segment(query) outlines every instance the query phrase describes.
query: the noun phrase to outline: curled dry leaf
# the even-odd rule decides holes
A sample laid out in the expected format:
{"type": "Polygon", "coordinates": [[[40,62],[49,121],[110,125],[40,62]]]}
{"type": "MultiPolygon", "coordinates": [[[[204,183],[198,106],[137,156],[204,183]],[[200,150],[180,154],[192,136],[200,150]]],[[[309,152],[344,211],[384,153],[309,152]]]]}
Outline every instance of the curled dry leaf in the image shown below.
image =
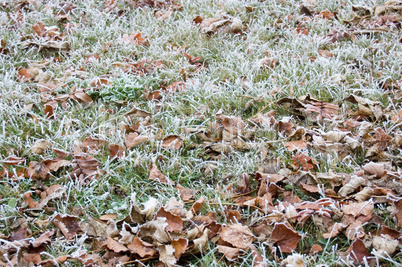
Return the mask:
{"type": "Polygon", "coordinates": [[[304,267],[305,265],[303,256],[299,254],[295,253],[293,254],[288,256],[283,262],[283,264],[286,264],[286,266],[299,267],[304,267]]]}
{"type": "Polygon", "coordinates": [[[170,267],[176,266],[177,259],[176,258],[174,255],[175,250],[173,246],[169,244],[163,244],[165,245],[160,245],[158,246],[159,254],[159,260],[164,263],[165,266],[170,267]]]}
{"type": "Polygon", "coordinates": [[[300,149],[300,150],[305,149],[307,148],[308,142],[303,141],[305,140],[299,139],[301,140],[291,141],[284,144],[288,149],[291,152],[300,149]]]}
{"type": "Polygon", "coordinates": [[[68,260],[71,256],[67,255],[62,255],[64,256],[59,256],[55,258],[51,259],[44,260],[38,263],[39,266],[44,267],[60,266],[61,265],[68,260]]]}
{"type": "Polygon", "coordinates": [[[351,194],[357,189],[365,183],[365,179],[362,177],[354,175],[352,175],[350,179],[338,192],[340,196],[345,197],[351,194]]]}
{"type": "Polygon", "coordinates": [[[155,210],[158,204],[158,202],[155,198],[151,197],[150,197],[146,203],[144,203],[144,209],[142,210],[139,208],[136,202],[136,195],[137,194],[133,193],[130,200],[131,205],[129,214],[123,221],[130,224],[135,223],[143,223],[152,219],[155,210]]]}
{"type": "Polygon", "coordinates": [[[49,231],[48,231],[40,236],[36,239],[32,241],[31,242],[32,246],[36,248],[37,247],[44,245],[49,244],[51,241],[50,237],[54,235],[55,233],[55,231],[53,230],[49,231]]]}
{"type": "Polygon", "coordinates": [[[10,165],[17,165],[25,162],[25,158],[21,157],[20,157],[11,156],[1,162],[5,163],[3,164],[10,165]]]}
{"type": "Polygon", "coordinates": [[[118,253],[127,252],[128,250],[129,249],[117,241],[110,237],[107,237],[107,238],[104,243],[103,246],[108,248],[110,250],[116,253],[118,253]]]}
{"type": "Polygon", "coordinates": [[[78,232],[81,231],[80,226],[79,228],[78,218],[75,216],[59,214],[54,217],[52,222],[57,226],[66,238],[68,240],[69,240],[73,239],[78,232]]]}
{"type": "Polygon", "coordinates": [[[98,150],[108,142],[106,140],[91,138],[93,137],[88,137],[84,139],[81,146],[83,150],[83,151],[91,153],[95,152],[98,150]]]}
{"type": "Polygon", "coordinates": [[[176,150],[180,149],[183,143],[183,138],[177,135],[168,135],[170,136],[166,136],[163,140],[162,145],[163,148],[169,148],[175,150],[176,150]]]}
{"type": "Polygon", "coordinates": [[[297,245],[301,238],[301,237],[291,226],[284,223],[276,223],[272,232],[271,239],[271,241],[279,247],[283,254],[284,253],[292,253],[292,251],[296,249],[297,245]]]}
{"type": "Polygon", "coordinates": [[[149,257],[153,257],[157,252],[157,250],[155,246],[149,243],[143,241],[139,238],[137,237],[136,236],[128,246],[127,246],[129,250],[133,253],[137,254],[142,258],[149,257]]]}
{"type": "Polygon", "coordinates": [[[222,226],[220,236],[223,241],[227,242],[233,246],[239,248],[243,249],[247,249],[251,245],[255,238],[251,231],[250,231],[248,227],[240,224],[234,224],[232,225],[222,226]]]}
{"type": "Polygon", "coordinates": [[[397,249],[399,244],[398,240],[392,239],[386,236],[374,236],[373,239],[373,248],[376,249],[378,254],[383,257],[387,257],[388,255],[392,255],[397,249]]]}
{"type": "Polygon", "coordinates": [[[377,163],[371,162],[363,166],[363,170],[368,173],[374,175],[376,175],[376,178],[381,178],[383,175],[387,174],[386,173],[385,169],[384,164],[377,163]]]}
{"type": "Polygon", "coordinates": [[[71,96],[71,98],[72,98],[81,102],[88,103],[92,103],[93,101],[93,100],[86,92],[82,91],[78,91],[74,92],[71,96]]]}
{"type": "Polygon", "coordinates": [[[147,222],[141,225],[138,233],[137,236],[142,239],[147,238],[151,238],[157,242],[164,244],[169,243],[170,243],[171,239],[170,235],[169,235],[165,229],[168,224],[165,217],[159,217],[154,220],[150,221],[147,222]]]}
{"type": "Polygon", "coordinates": [[[164,207],[162,207],[157,213],[155,216],[155,218],[163,217],[167,219],[166,220],[167,225],[165,229],[169,232],[182,231],[183,229],[183,222],[180,216],[178,216],[166,211],[164,207]]]}
{"type": "Polygon", "coordinates": [[[204,203],[204,198],[202,197],[200,197],[192,206],[190,210],[192,210],[190,211],[194,213],[192,214],[196,214],[202,207],[204,203]]]}
{"type": "Polygon", "coordinates": [[[183,255],[186,250],[188,246],[188,239],[182,238],[176,240],[172,240],[171,244],[175,250],[174,255],[175,256],[178,261],[182,255],[183,255]]]}
{"type": "Polygon", "coordinates": [[[46,150],[51,148],[52,147],[52,143],[49,141],[41,139],[41,140],[36,141],[33,147],[31,148],[31,152],[37,154],[41,154],[46,150]]]}

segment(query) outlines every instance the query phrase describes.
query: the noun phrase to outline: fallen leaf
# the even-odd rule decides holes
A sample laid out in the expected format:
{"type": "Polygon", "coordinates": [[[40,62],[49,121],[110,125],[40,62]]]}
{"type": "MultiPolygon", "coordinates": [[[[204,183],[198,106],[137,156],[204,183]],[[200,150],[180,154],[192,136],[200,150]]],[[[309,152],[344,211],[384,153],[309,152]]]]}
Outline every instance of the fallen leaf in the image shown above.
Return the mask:
{"type": "Polygon", "coordinates": [[[355,260],[360,263],[362,263],[364,262],[364,258],[370,257],[370,254],[367,249],[362,240],[358,239],[356,239],[349,248],[348,251],[349,255],[355,260]]]}
{"type": "Polygon", "coordinates": [[[59,266],[66,262],[70,257],[69,255],[62,255],[64,256],[60,256],[50,259],[44,260],[39,262],[38,265],[42,267],[46,267],[59,266]]]}
{"type": "Polygon", "coordinates": [[[66,238],[68,240],[72,240],[76,235],[81,230],[79,226],[78,219],[76,216],[74,216],[63,214],[59,214],[54,217],[52,221],[60,230],[66,238]]]}
{"type": "Polygon", "coordinates": [[[155,163],[155,161],[150,168],[149,180],[152,180],[158,182],[162,184],[169,185],[173,184],[173,182],[168,178],[164,175],[162,173],[157,167],[155,163]]]}
{"type": "Polygon", "coordinates": [[[373,239],[373,248],[377,250],[378,255],[383,256],[381,257],[386,257],[393,254],[397,249],[399,244],[398,240],[395,240],[385,236],[374,236],[373,239]]]}
{"type": "Polygon", "coordinates": [[[140,135],[136,133],[130,133],[126,135],[125,136],[125,146],[129,149],[133,148],[134,147],[139,144],[146,142],[148,139],[148,137],[143,135],[140,135]]]}
{"type": "Polygon", "coordinates": [[[225,254],[223,255],[230,261],[234,261],[239,258],[240,255],[242,254],[243,250],[239,248],[235,248],[227,246],[219,245],[217,247],[219,253],[225,254]]]}
{"type": "Polygon", "coordinates": [[[9,156],[11,157],[9,157],[2,161],[4,164],[9,165],[17,165],[25,162],[25,158],[21,157],[9,156]]]}
{"type": "Polygon", "coordinates": [[[276,223],[274,226],[271,237],[271,241],[279,247],[282,253],[292,253],[296,248],[299,241],[300,241],[301,237],[291,226],[284,223],[276,223]]]}
{"type": "Polygon", "coordinates": [[[323,250],[322,246],[318,244],[314,244],[311,248],[310,250],[310,254],[313,254],[318,253],[322,251],[323,251],[323,250]]]}
{"type": "Polygon", "coordinates": [[[159,260],[165,264],[165,266],[171,267],[176,266],[177,259],[176,258],[174,255],[175,250],[173,246],[168,244],[164,244],[166,245],[160,245],[158,246],[159,254],[159,260]]]}
{"type": "Polygon", "coordinates": [[[149,243],[142,241],[140,238],[136,237],[135,237],[131,243],[127,246],[130,251],[137,254],[142,258],[149,257],[153,257],[157,252],[157,250],[155,246],[149,243]]]}
{"type": "Polygon", "coordinates": [[[103,246],[109,248],[107,249],[111,250],[116,253],[127,252],[128,250],[128,248],[121,244],[117,241],[110,237],[107,237],[107,238],[104,243],[103,246]]]}
{"type": "Polygon", "coordinates": [[[107,143],[107,141],[106,140],[91,138],[93,137],[88,137],[84,139],[81,146],[85,152],[93,153],[99,150],[101,150],[99,149],[107,143]]]}
{"type": "Polygon", "coordinates": [[[35,240],[31,241],[32,246],[36,248],[37,247],[44,245],[50,244],[51,240],[50,237],[54,235],[55,233],[55,231],[53,230],[49,231],[48,231],[37,238],[35,240]]]}
{"type": "Polygon", "coordinates": [[[295,253],[293,254],[288,256],[283,262],[283,264],[286,264],[286,266],[299,267],[304,267],[305,265],[303,256],[299,254],[295,253]]]}
{"type": "Polygon", "coordinates": [[[125,113],[125,116],[142,117],[142,118],[151,117],[152,115],[152,114],[146,111],[140,109],[136,107],[133,107],[131,110],[125,113]]]}
{"type": "Polygon", "coordinates": [[[365,179],[362,177],[354,175],[352,175],[350,179],[338,192],[340,196],[345,197],[349,195],[354,192],[354,191],[365,183],[365,179]]]}
{"type": "Polygon", "coordinates": [[[183,139],[180,136],[176,135],[168,135],[170,136],[166,136],[163,140],[162,145],[163,148],[169,148],[175,150],[176,150],[180,149],[183,143],[183,139]]]}
{"type": "Polygon", "coordinates": [[[355,203],[353,203],[345,205],[343,205],[341,209],[344,214],[352,215],[352,216],[356,217],[360,215],[366,216],[370,215],[373,211],[374,207],[373,203],[369,201],[365,201],[367,202],[355,203]]]}
{"type": "Polygon", "coordinates": [[[162,217],[166,218],[166,221],[167,225],[165,229],[169,232],[175,232],[182,231],[183,229],[183,223],[182,219],[178,216],[166,211],[164,207],[163,207],[156,213],[155,218],[162,217]]]}
{"type": "Polygon", "coordinates": [[[255,238],[254,236],[247,226],[242,225],[238,223],[238,224],[229,225],[223,226],[222,227],[220,234],[221,239],[235,247],[243,249],[247,249],[251,245],[255,238]]]}
{"type": "Polygon", "coordinates": [[[172,240],[171,244],[175,250],[174,255],[175,256],[178,261],[182,255],[183,255],[186,250],[188,246],[188,239],[182,238],[176,240],[172,240]]]}
{"type": "Polygon", "coordinates": [[[109,146],[110,154],[110,158],[119,158],[119,159],[124,157],[125,155],[125,148],[122,146],[115,144],[110,144],[109,146]]]}
{"type": "Polygon", "coordinates": [[[184,187],[179,184],[177,184],[176,187],[179,191],[181,198],[184,201],[188,201],[192,199],[193,199],[194,195],[193,194],[193,190],[184,187]]]}
{"type": "Polygon", "coordinates": [[[203,205],[205,200],[203,199],[205,198],[201,197],[192,205],[191,209],[190,209],[193,214],[195,214],[201,209],[203,205]]]}
{"type": "Polygon", "coordinates": [[[305,140],[299,139],[301,140],[291,141],[284,144],[288,149],[291,152],[300,149],[306,149],[308,144],[308,142],[303,141],[305,140]]]}
{"type": "Polygon", "coordinates": [[[48,179],[50,175],[50,171],[48,167],[42,162],[31,161],[29,164],[28,171],[28,176],[34,179],[38,179],[37,178],[44,180],[48,179]]]}

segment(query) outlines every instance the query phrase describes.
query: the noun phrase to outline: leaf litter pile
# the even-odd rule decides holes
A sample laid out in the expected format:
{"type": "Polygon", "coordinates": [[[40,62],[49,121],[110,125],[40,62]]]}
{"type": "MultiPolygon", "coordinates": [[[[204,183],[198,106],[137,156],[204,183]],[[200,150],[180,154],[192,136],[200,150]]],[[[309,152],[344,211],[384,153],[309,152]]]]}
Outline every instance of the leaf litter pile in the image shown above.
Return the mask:
{"type": "Polygon", "coordinates": [[[402,48],[402,1],[372,1],[370,5],[355,1],[207,1],[153,0],[61,1],[19,0],[0,2],[1,37],[0,156],[0,266],[7,266],[238,266],[400,266],[402,259],[402,48]]]}

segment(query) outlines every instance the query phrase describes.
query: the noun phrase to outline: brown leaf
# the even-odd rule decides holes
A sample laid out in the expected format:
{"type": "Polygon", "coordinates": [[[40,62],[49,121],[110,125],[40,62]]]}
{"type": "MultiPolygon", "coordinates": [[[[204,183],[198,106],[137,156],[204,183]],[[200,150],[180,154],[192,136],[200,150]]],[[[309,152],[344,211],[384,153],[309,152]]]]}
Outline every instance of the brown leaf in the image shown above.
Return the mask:
{"type": "Polygon", "coordinates": [[[182,238],[176,240],[172,240],[171,244],[175,250],[174,255],[178,261],[180,258],[186,250],[188,246],[188,239],[182,238]]]}
{"type": "Polygon", "coordinates": [[[338,192],[340,196],[345,197],[349,195],[365,183],[365,179],[362,177],[356,175],[352,175],[350,179],[338,192]]]}
{"type": "Polygon", "coordinates": [[[78,218],[75,216],[59,214],[54,217],[53,222],[60,230],[66,238],[68,240],[69,240],[73,239],[78,232],[81,231],[80,226],[79,228],[78,218]]]}
{"type": "Polygon", "coordinates": [[[31,192],[27,192],[24,194],[25,204],[29,205],[28,206],[28,208],[32,209],[39,205],[39,203],[33,200],[31,196],[32,193],[31,192]]]}
{"type": "Polygon", "coordinates": [[[125,113],[125,116],[130,116],[128,115],[135,117],[143,117],[141,118],[151,117],[152,115],[152,114],[146,111],[140,109],[136,107],[133,108],[129,111],[125,113]]]}
{"type": "Polygon", "coordinates": [[[230,210],[226,212],[225,213],[227,221],[229,221],[231,223],[238,223],[241,218],[241,215],[239,211],[237,210],[230,210]]]}
{"type": "Polygon", "coordinates": [[[91,97],[85,92],[81,91],[77,91],[73,93],[73,96],[79,100],[80,101],[86,103],[92,103],[93,101],[91,97]]]}
{"type": "Polygon", "coordinates": [[[25,162],[25,158],[21,157],[20,157],[11,156],[1,162],[5,163],[3,164],[10,165],[17,165],[25,162]]]}
{"type": "Polygon", "coordinates": [[[173,83],[166,87],[166,91],[174,93],[174,92],[178,92],[182,91],[186,89],[186,84],[182,81],[177,81],[173,83]]]}
{"type": "Polygon", "coordinates": [[[318,244],[314,244],[311,248],[310,250],[310,254],[318,253],[322,251],[323,250],[322,246],[318,244]]]}
{"type": "Polygon", "coordinates": [[[137,254],[142,258],[149,257],[153,257],[157,252],[157,250],[155,246],[149,243],[142,241],[140,238],[136,237],[135,237],[131,243],[127,246],[130,251],[137,254]]]}
{"type": "Polygon", "coordinates": [[[46,103],[43,110],[45,114],[46,118],[50,118],[54,117],[54,111],[58,104],[56,101],[50,101],[46,103]]]}
{"type": "Polygon", "coordinates": [[[190,211],[194,213],[192,214],[196,214],[202,207],[204,203],[204,198],[202,197],[200,197],[192,206],[190,210],[192,210],[190,211]]]}
{"type": "Polygon", "coordinates": [[[63,255],[65,256],[59,256],[55,258],[44,260],[38,263],[39,266],[44,267],[60,266],[61,265],[68,260],[71,256],[67,255],[63,255]]]}
{"type": "Polygon", "coordinates": [[[105,78],[97,77],[99,78],[95,78],[90,81],[89,85],[93,87],[102,88],[103,84],[104,85],[108,86],[112,84],[109,80],[110,79],[105,78]]]}
{"type": "Polygon", "coordinates": [[[122,146],[115,144],[110,144],[109,147],[110,152],[110,156],[112,159],[115,158],[119,158],[119,159],[124,157],[125,155],[125,148],[122,146]]]}
{"type": "Polygon", "coordinates": [[[395,211],[393,213],[394,217],[395,216],[397,223],[400,228],[402,228],[402,198],[396,199],[393,203],[395,207],[395,211]]]}
{"type": "Polygon", "coordinates": [[[254,240],[254,236],[247,226],[244,226],[238,223],[238,224],[223,226],[222,227],[220,235],[221,239],[226,242],[237,248],[246,249],[251,245],[254,240]]]}
{"type": "Polygon", "coordinates": [[[323,236],[326,240],[327,239],[337,236],[339,233],[343,228],[343,227],[342,223],[336,223],[329,227],[328,232],[323,234],[323,236]]]}
{"type": "Polygon", "coordinates": [[[55,231],[53,230],[49,231],[48,231],[40,236],[36,239],[32,241],[31,242],[32,246],[36,248],[42,245],[49,244],[51,241],[50,237],[54,235],[55,233],[55,231]]]}
{"type": "Polygon", "coordinates": [[[231,134],[235,135],[237,134],[241,134],[241,131],[245,128],[245,124],[241,118],[239,117],[229,117],[221,115],[222,123],[223,127],[231,134]]]}
{"type": "Polygon", "coordinates": [[[320,56],[327,57],[333,57],[333,55],[331,51],[327,50],[319,50],[318,52],[320,56]]]}
{"type": "Polygon", "coordinates": [[[117,219],[118,215],[119,214],[113,213],[111,214],[105,214],[99,217],[99,220],[106,221],[114,220],[117,219]]]}
{"type": "Polygon", "coordinates": [[[173,182],[164,175],[162,173],[157,167],[155,163],[153,163],[150,169],[149,180],[151,180],[167,185],[173,184],[173,182]]]}
{"type": "Polygon", "coordinates": [[[108,142],[106,140],[91,138],[93,137],[88,137],[86,138],[85,138],[81,146],[82,148],[85,152],[89,152],[91,153],[98,150],[104,145],[108,142]]]}
{"type": "Polygon", "coordinates": [[[218,245],[217,248],[220,253],[224,254],[225,257],[230,261],[234,261],[239,258],[239,257],[243,251],[242,249],[238,248],[229,247],[229,246],[218,245]]]}
{"type": "Polygon", "coordinates": [[[291,141],[284,144],[288,149],[291,152],[300,149],[306,149],[308,144],[308,142],[303,141],[305,140],[299,139],[301,140],[291,141]]]}
{"type": "Polygon", "coordinates": [[[366,258],[370,256],[370,254],[367,249],[362,240],[358,239],[356,239],[349,248],[348,251],[349,255],[355,260],[360,263],[363,263],[364,258],[366,258]]]}
{"type": "Polygon", "coordinates": [[[42,162],[31,161],[29,164],[28,171],[28,176],[34,179],[38,178],[44,180],[48,179],[50,175],[50,171],[48,167],[42,162]]]}
{"type": "Polygon", "coordinates": [[[158,246],[159,254],[159,260],[165,264],[165,266],[171,267],[176,266],[177,259],[176,258],[174,255],[175,250],[172,245],[168,244],[164,245],[160,245],[158,246]]]}
{"type": "Polygon", "coordinates": [[[167,225],[165,229],[169,232],[182,231],[183,229],[183,223],[182,219],[178,216],[166,211],[164,207],[162,207],[157,213],[155,216],[155,219],[159,217],[163,217],[167,219],[166,220],[167,225]]]}
{"type": "Polygon", "coordinates": [[[92,156],[90,155],[80,155],[78,156],[74,156],[75,159],[80,169],[85,176],[91,176],[99,173],[98,171],[101,167],[101,166],[97,160],[92,156]]]}
{"type": "Polygon", "coordinates": [[[128,250],[128,248],[121,244],[117,241],[110,237],[107,237],[107,238],[104,243],[103,246],[108,248],[110,250],[116,253],[127,252],[128,250]]]}
{"type": "Polygon", "coordinates": [[[284,223],[276,223],[273,230],[271,238],[271,241],[279,247],[282,253],[292,253],[292,251],[296,249],[297,245],[301,238],[301,237],[291,226],[284,223]]]}
{"type": "Polygon", "coordinates": [[[176,150],[180,149],[183,143],[183,139],[180,136],[176,135],[169,135],[163,139],[162,146],[164,148],[169,148],[175,150],[176,150]]]}
{"type": "Polygon", "coordinates": [[[297,152],[295,156],[292,157],[294,167],[295,165],[297,169],[298,168],[301,168],[305,171],[309,171],[310,170],[315,169],[318,164],[318,162],[312,158],[308,156],[304,153],[297,152]]]}
{"type": "Polygon", "coordinates": [[[128,149],[130,149],[134,147],[139,144],[146,142],[148,139],[148,137],[143,135],[139,135],[136,133],[130,133],[126,135],[125,136],[125,144],[128,149]]]}
{"type": "Polygon", "coordinates": [[[384,175],[386,174],[385,168],[383,164],[378,163],[370,162],[369,163],[363,166],[363,170],[368,173],[371,174],[376,175],[376,178],[380,178],[384,175]]]}
{"type": "Polygon", "coordinates": [[[188,201],[192,199],[193,199],[194,195],[193,196],[193,191],[192,189],[186,188],[182,186],[179,184],[177,184],[176,187],[179,191],[181,198],[184,201],[188,201]]]}
{"type": "Polygon", "coordinates": [[[201,16],[197,16],[194,20],[193,18],[193,22],[196,24],[201,24],[203,20],[201,16]]]}

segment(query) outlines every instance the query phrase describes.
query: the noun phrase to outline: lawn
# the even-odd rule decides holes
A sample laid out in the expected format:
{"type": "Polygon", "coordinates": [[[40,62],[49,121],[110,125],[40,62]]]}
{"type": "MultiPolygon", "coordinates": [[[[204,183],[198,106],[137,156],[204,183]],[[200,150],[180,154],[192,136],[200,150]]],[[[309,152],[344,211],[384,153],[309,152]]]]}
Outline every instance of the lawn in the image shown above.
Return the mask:
{"type": "Polygon", "coordinates": [[[402,256],[402,5],[401,1],[310,0],[240,1],[131,0],[85,1],[2,0],[0,7],[0,266],[369,266],[401,266],[402,256]]]}

